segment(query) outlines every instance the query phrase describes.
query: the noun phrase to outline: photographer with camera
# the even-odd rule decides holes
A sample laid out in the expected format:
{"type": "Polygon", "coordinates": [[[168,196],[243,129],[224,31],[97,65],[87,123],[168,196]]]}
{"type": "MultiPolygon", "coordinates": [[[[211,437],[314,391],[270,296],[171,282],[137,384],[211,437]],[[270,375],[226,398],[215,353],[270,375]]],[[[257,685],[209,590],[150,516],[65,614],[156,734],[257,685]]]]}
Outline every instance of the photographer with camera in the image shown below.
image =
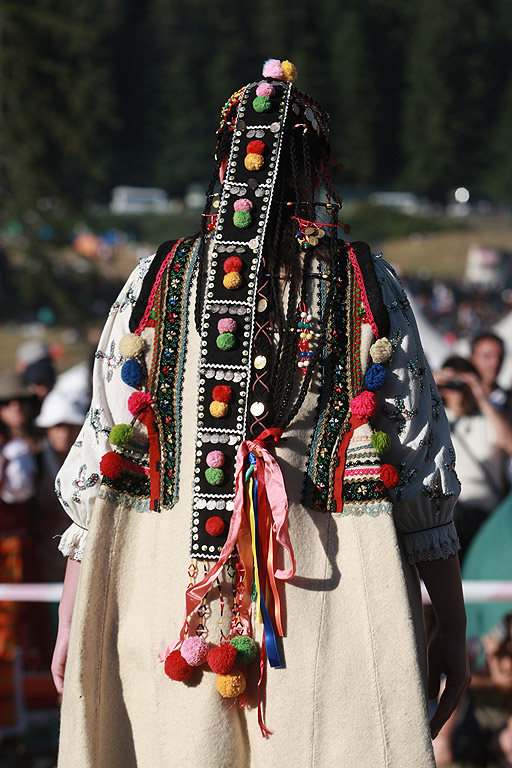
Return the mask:
{"type": "Polygon", "coordinates": [[[446,360],[442,368],[434,376],[444,403],[450,426],[452,440],[457,459],[457,471],[462,487],[460,497],[455,509],[454,518],[461,545],[459,556],[461,562],[472,538],[480,526],[503,498],[507,491],[507,477],[506,473],[507,457],[512,455],[512,426],[506,416],[489,401],[478,371],[471,362],[461,357],[453,356],[446,360]]]}

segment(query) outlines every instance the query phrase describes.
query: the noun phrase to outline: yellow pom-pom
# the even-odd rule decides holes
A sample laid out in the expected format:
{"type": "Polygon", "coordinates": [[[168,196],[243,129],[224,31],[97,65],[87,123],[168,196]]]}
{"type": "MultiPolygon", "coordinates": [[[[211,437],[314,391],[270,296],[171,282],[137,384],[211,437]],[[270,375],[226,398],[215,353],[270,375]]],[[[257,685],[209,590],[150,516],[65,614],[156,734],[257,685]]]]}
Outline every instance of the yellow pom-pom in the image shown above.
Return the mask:
{"type": "Polygon", "coordinates": [[[286,61],[282,61],[281,66],[283,73],[283,79],[288,82],[293,82],[297,76],[297,72],[296,68],[293,63],[288,60],[284,60],[286,61]]]}
{"type": "Polygon", "coordinates": [[[246,687],[246,681],[243,673],[237,670],[233,670],[226,675],[218,674],[217,677],[217,689],[222,696],[226,698],[235,698],[243,693],[246,687]]]}
{"type": "Polygon", "coordinates": [[[246,169],[250,171],[255,171],[259,170],[263,167],[264,163],[264,158],[259,154],[254,153],[250,153],[246,155],[244,162],[246,169]]]}
{"type": "Polygon", "coordinates": [[[372,359],[374,363],[383,363],[387,361],[391,357],[392,351],[392,346],[390,342],[386,337],[382,337],[374,342],[374,343],[370,348],[370,354],[372,359]]]}
{"type": "Polygon", "coordinates": [[[231,290],[236,290],[240,288],[242,284],[242,278],[239,272],[229,272],[224,276],[223,280],[223,284],[226,289],[231,290]]]}
{"type": "Polygon", "coordinates": [[[226,416],[228,412],[228,406],[226,403],[217,401],[212,401],[209,408],[211,415],[215,418],[222,418],[226,416]]]}
{"type": "Polygon", "coordinates": [[[122,337],[119,343],[119,350],[122,356],[128,358],[135,358],[144,353],[144,340],[139,336],[133,333],[129,333],[122,337]]]}

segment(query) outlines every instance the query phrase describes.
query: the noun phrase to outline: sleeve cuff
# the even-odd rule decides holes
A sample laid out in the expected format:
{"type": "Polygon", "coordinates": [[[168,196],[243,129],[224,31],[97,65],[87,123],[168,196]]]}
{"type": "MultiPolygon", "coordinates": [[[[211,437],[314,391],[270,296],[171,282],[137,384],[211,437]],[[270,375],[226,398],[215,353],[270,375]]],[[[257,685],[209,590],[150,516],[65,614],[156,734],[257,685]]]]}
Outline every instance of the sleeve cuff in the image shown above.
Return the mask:
{"type": "Polygon", "coordinates": [[[83,557],[88,531],[74,523],[63,533],[58,548],[65,557],[71,558],[74,560],[81,561],[83,557]]]}
{"type": "Polygon", "coordinates": [[[459,541],[453,521],[449,523],[428,529],[423,530],[410,533],[402,534],[402,539],[407,557],[410,564],[412,564],[423,561],[430,561],[440,559],[447,559],[457,553],[460,548],[459,541]]]}

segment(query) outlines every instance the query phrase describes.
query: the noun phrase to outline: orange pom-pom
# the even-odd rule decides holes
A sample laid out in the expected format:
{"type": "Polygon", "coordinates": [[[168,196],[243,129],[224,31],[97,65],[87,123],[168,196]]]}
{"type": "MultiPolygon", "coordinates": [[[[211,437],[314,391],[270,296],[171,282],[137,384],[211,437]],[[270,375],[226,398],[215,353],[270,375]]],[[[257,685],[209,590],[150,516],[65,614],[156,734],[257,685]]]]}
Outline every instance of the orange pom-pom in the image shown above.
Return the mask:
{"type": "Polygon", "coordinates": [[[223,402],[219,402],[214,400],[209,407],[210,414],[215,418],[223,418],[228,414],[229,408],[227,404],[223,402]]]}
{"type": "Polygon", "coordinates": [[[264,165],[264,159],[262,154],[251,153],[247,154],[244,160],[244,164],[247,170],[252,171],[256,171],[261,169],[264,165]]]}
{"type": "Polygon", "coordinates": [[[222,697],[227,698],[236,698],[244,692],[246,688],[246,680],[242,672],[238,670],[233,670],[227,674],[217,674],[217,688],[222,697]]]}
{"type": "Polygon", "coordinates": [[[226,289],[231,290],[235,290],[239,289],[242,285],[242,278],[239,272],[230,272],[224,276],[223,280],[223,284],[226,289]]]}

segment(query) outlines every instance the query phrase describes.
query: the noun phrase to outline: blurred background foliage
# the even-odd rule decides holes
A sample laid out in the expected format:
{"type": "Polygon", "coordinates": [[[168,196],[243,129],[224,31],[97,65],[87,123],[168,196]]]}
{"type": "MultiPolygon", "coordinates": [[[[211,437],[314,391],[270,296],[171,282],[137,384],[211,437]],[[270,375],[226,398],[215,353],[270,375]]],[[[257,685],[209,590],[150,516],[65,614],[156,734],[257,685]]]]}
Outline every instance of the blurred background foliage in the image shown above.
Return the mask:
{"type": "Polygon", "coordinates": [[[259,74],[262,62],[269,57],[289,57],[299,68],[298,86],[314,95],[331,111],[333,154],[346,165],[341,184],[403,186],[436,200],[444,200],[447,189],[463,184],[499,200],[512,198],[512,161],[509,149],[512,118],[512,3],[508,0],[418,0],[414,4],[403,0],[299,0],[292,4],[274,0],[260,0],[256,8],[245,1],[227,4],[218,0],[88,0],[87,4],[64,0],[35,0],[31,3],[3,0],[0,10],[0,214],[18,215],[46,195],[79,207],[86,201],[106,201],[111,187],[121,184],[164,187],[171,195],[181,195],[187,184],[208,178],[219,109],[230,93],[259,74]]]}

